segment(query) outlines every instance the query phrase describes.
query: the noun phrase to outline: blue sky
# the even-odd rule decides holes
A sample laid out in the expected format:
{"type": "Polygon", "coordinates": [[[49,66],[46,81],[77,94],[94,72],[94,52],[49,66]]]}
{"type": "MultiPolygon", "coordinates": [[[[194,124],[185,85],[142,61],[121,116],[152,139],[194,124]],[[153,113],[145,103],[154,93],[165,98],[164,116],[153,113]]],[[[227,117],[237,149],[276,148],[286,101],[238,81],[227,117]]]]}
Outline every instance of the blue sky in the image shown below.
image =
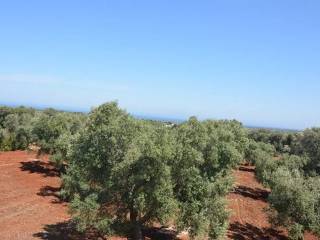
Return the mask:
{"type": "Polygon", "coordinates": [[[0,103],[58,107],[62,109],[87,110],[104,102],[118,99],[120,106],[135,114],[175,118],[185,118],[193,114],[200,118],[227,119],[235,118],[248,125],[293,128],[302,128],[320,125],[320,9],[320,1],[271,0],[267,1],[242,0],[174,1],[167,0],[155,1],[94,0],[42,1],[1,1],[0,14],[0,103]]]}

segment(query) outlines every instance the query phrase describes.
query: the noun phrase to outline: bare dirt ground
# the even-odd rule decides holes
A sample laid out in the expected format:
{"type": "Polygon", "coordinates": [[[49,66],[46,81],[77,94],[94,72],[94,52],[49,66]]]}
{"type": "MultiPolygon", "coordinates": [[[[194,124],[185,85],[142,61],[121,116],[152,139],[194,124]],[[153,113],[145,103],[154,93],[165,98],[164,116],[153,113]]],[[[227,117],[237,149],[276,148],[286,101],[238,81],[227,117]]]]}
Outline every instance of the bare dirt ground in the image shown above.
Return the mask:
{"type": "Polygon", "coordinates": [[[35,153],[30,153],[22,151],[17,151],[13,152],[0,152],[0,233],[1,239],[38,239],[42,237],[41,233],[46,224],[54,224],[58,222],[62,222],[68,220],[67,208],[66,204],[60,201],[56,193],[59,191],[60,181],[58,172],[54,170],[54,168],[48,164],[47,157],[38,158],[35,153]]]}
{"type": "MultiPolygon", "coordinates": [[[[30,153],[23,151],[16,151],[14,152],[0,152],[0,239],[4,239],[8,240],[15,239],[23,240],[36,239],[61,240],[68,239],[100,239],[95,235],[88,233],[85,235],[81,235],[75,231],[69,221],[70,217],[67,208],[67,203],[60,200],[58,194],[60,183],[59,173],[48,163],[48,156],[43,156],[39,157],[34,153],[30,153]]],[[[235,191],[228,195],[229,207],[232,211],[230,226],[227,236],[228,239],[281,239],[287,239],[286,232],[273,229],[267,221],[267,216],[264,210],[268,205],[266,199],[269,193],[269,191],[261,186],[254,177],[254,167],[242,166],[239,170],[235,171],[236,185],[235,191]]],[[[305,240],[317,240],[312,234],[307,234],[305,240]]],[[[123,240],[127,238],[115,237],[111,240],[123,240]]],[[[165,237],[160,237],[157,230],[158,239],[165,239],[165,237]]]]}
{"type": "MultiPolygon", "coordinates": [[[[256,179],[255,176],[254,167],[250,166],[242,166],[234,172],[236,183],[235,189],[228,197],[229,207],[232,212],[230,220],[230,225],[227,236],[230,239],[248,240],[250,239],[259,240],[263,239],[268,240],[278,239],[283,240],[287,240],[287,232],[280,229],[272,228],[268,220],[267,214],[265,210],[268,206],[267,198],[270,191],[262,186],[256,179]]],[[[305,236],[305,240],[317,240],[318,238],[306,232],[305,236]]]]}

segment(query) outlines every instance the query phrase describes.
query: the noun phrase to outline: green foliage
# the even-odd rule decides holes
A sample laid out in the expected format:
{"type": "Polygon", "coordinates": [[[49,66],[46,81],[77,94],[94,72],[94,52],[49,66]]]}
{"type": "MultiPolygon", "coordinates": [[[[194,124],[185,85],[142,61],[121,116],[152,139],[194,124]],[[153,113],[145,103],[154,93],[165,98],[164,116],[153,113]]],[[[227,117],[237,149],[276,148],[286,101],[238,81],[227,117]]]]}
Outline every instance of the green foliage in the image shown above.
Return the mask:
{"type": "Polygon", "coordinates": [[[294,223],[294,225],[293,223],[291,227],[290,225],[289,232],[289,239],[292,240],[303,240],[304,238],[303,234],[304,230],[303,226],[297,223],[294,223]]]}
{"type": "Polygon", "coordinates": [[[256,164],[256,162],[263,162],[265,158],[270,158],[274,156],[276,152],[276,151],[273,145],[264,143],[262,142],[256,142],[253,140],[249,140],[249,141],[245,150],[245,158],[248,163],[252,164],[256,164]]]}
{"type": "Polygon", "coordinates": [[[22,107],[13,108],[2,106],[0,106],[0,128],[6,128],[6,117],[11,114],[20,116],[21,115],[28,115],[33,116],[35,112],[36,111],[32,108],[27,108],[20,106],[22,107]]]}
{"type": "Polygon", "coordinates": [[[245,133],[240,124],[236,122],[227,122],[207,121],[202,123],[191,117],[189,121],[177,127],[176,131],[177,145],[176,155],[173,163],[173,177],[176,183],[174,191],[179,202],[180,207],[179,224],[180,228],[190,228],[191,236],[199,236],[203,238],[208,235],[214,240],[225,231],[228,215],[225,210],[223,198],[231,186],[232,182],[228,174],[230,169],[235,166],[241,161],[245,147],[246,139],[245,133]]]}
{"type": "Polygon", "coordinates": [[[258,157],[256,161],[256,175],[257,179],[263,183],[264,185],[269,186],[271,179],[271,173],[277,169],[279,167],[278,166],[277,162],[273,160],[272,156],[269,155],[262,151],[259,151],[257,157],[258,157]]]}
{"type": "Polygon", "coordinates": [[[227,225],[228,213],[225,209],[225,202],[224,197],[232,185],[230,170],[238,164],[243,158],[247,142],[246,132],[237,121],[210,121],[200,122],[195,118],[191,118],[187,122],[177,126],[170,126],[134,119],[125,112],[119,109],[116,103],[107,103],[93,110],[90,114],[85,127],[71,146],[69,157],[69,166],[66,173],[63,177],[63,195],[71,199],[71,206],[74,217],[80,229],[94,228],[99,229],[105,233],[111,233],[115,226],[119,226],[135,239],[141,239],[141,227],[156,222],[163,224],[174,224],[180,229],[188,229],[192,238],[205,238],[216,239],[224,234],[227,225]]]}
{"type": "Polygon", "coordinates": [[[262,129],[252,129],[250,130],[249,131],[249,138],[257,142],[262,142],[264,143],[273,145],[275,149],[278,153],[288,153],[292,151],[292,147],[294,143],[296,137],[296,133],[292,132],[278,131],[274,130],[262,129]]]}
{"type": "Polygon", "coordinates": [[[61,169],[63,169],[64,163],[67,159],[67,154],[71,141],[80,130],[85,122],[86,115],[77,113],[72,113],[57,111],[53,109],[49,109],[42,111],[37,111],[31,108],[18,107],[18,108],[0,107],[0,150],[4,151],[17,150],[26,150],[30,144],[36,144],[41,148],[40,151],[53,154],[51,160],[61,169]]]}
{"type": "MultiPolygon", "coordinates": [[[[291,229],[289,230],[296,234],[299,225],[301,230],[310,230],[319,235],[320,217],[320,207],[319,203],[320,199],[319,193],[320,193],[319,177],[313,178],[306,178],[298,171],[291,171],[284,167],[282,167],[273,172],[271,186],[272,191],[269,197],[269,200],[272,208],[275,212],[273,221],[279,225],[290,226],[296,225],[296,229],[291,229]]],[[[292,239],[298,239],[300,238],[294,237],[292,239]]]]}
{"type": "Polygon", "coordinates": [[[3,112],[1,123],[3,127],[1,131],[0,144],[0,150],[9,150],[26,149],[31,139],[31,120],[33,116],[33,111],[29,113],[21,110],[16,112],[12,110],[10,113],[8,108],[5,117],[3,112]]]}
{"type": "Polygon", "coordinates": [[[271,188],[271,193],[269,196],[270,207],[269,211],[270,215],[270,219],[273,224],[278,225],[285,226],[289,228],[290,239],[303,239],[303,233],[306,229],[319,235],[320,217],[320,176],[309,177],[309,169],[310,159],[308,154],[301,153],[302,156],[285,154],[280,157],[275,158],[269,153],[261,149],[257,148],[253,150],[255,158],[256,172],[257,178],[266,185],[271,188]]]}
{"type": "Polygon", "coordinates": [[[13,135],[9,133],[6,129],[0,129],[0,150],[4,151],[8,151],[13,149],[14,143],[13,135]]]}
{"type": "Polygon", "coordinates": [[[306,172],[308,172],[308,174],[313,175],[320,174],[320,128],[313,128],[311,129],[306,129],[303,133],[299,134],[295,143],[295,145],[294,150],[296,154],[302,155],[306,155],[309,159],[309,160],[305,168],[306,172]]]}
{"type": "Polygon", "coordinates": [[[55,153],[55,147],[60,144],[55,142],[64,140],[57,140],[63,135],[63,139],[78,132],[81,128],[85,119],[82,115],[73,113],[61,112],[55,111],[50,109],[43,112],[39,112],[34,119],[32,132],[34,137],[35,142],[40,146],[43,152],[51,153],[55,153]]]}
{"type": "MultiPolygon", "coordinates": [[[[115,224],[119,221],[123,225],[131,225],[132,229],[153,221],[164,223],[173,215],[177,205],[173,193],[170,168],[167,163],[172,157],[172,147],[167,128],[154,129],[143,122],[138,122],[117,107],[116,103],[111,103],[100,106],[92,112],[85,128],[76,141],[72,150],[68,172],[64,179],[64,194],[76,193],[78,197],[72,201],[87,203],[88,199],[100,208],[111,208],[117,206],[112,215],[107,212],[89,216],[97,216],[94,221],[90,218],[75,218],[80,226],[99,228],[97,224],[101,221],[115,224]],[[130,222],[125,218],[130,213],[130,222]],[[97,197],[92,198],[92,194],[97,197]]],[[[82,217],[80,205],[76,203],[74,210],[82,217]]],[[[105,228],[105,232],[111,231],[105,228]]]]}
{"type": "Polygon", "coordinates": [[[112,232],[107,230],[110,230],[110,224],[112,223],[111,219],[106,217],[102,214],[100,212],[100,206],[97,202],[97,195],[95,194],[89,194],[84,200],[80,200],[80,196],[76,195],[71,204],[71,212],[74,216],[74,220],[77,224],[77,230],[80,231],[85,231],[88,227],[89,226],[93,226],[102,233],[105,234],[111,234],[112,232]]]}

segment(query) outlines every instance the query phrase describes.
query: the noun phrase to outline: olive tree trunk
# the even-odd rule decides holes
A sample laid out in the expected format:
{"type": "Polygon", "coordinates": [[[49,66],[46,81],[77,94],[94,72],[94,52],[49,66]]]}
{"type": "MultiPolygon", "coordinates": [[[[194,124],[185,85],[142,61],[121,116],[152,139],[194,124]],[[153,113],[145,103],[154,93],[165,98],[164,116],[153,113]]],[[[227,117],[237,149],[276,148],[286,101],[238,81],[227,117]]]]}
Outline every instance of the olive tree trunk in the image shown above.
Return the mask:
{"type": "Polygon", "coordinates": [[[142,233],[142,228],[141,224],[138,220],[138,214],[135,210],[131,210],[130,213],[130,219],[132,227],[131,234],[132,239],[135,240],[144,240],[144,237],[142,233]]]}

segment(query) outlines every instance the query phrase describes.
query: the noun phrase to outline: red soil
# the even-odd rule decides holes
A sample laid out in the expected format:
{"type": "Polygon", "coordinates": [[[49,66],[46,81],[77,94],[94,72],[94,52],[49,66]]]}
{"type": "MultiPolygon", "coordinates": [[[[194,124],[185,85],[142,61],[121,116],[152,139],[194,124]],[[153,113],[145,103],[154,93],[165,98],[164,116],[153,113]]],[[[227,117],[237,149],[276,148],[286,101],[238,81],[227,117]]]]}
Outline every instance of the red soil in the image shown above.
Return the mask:
{"type": "MultiPolygon", "coordinates": [[[[287,232],[282,229],[278,229],[272,228],[268,220],[267,214],[265,210],[268,206],[267,198],[270,191],[262,186],[256,179],[255,176],[254,167],[248,166],[242,166],[234,172],[236,182],[234,191],[228,195],[229,207],[232,212],[230,219],[230,226],[228,232],[228,239],[236,239],[245,240],[253,239],[257,240],[264,239],[280,239],[287,240],[287,232]]],[[[317,240],[318,238],[306,232],[305,236],[305,240],[317,240]]]]}
{"type": "Polygon", "coordinates": [[[47,157],[37,158],[36,154],[22,151],[16,151],[14,152],[8,152],[0,153],[0,233],[1,239],[39,239],[42,231],[45,224],[52,224],[64,221],[68,219],[67,208],[66,204],[61,202],[55,193],[59,190],[60,180],[56,171],[48,164],[47,157]]]}
{"type": "MultiPolygon", "coordinates": [[[[84,235],[80,235],[74,231],[68,220],[70,219],[67,208],[67,204],[60,200],[58,194],[60,183],[59,173],[49,164],[47,156],[38,157],[35,153],[30,153],[22,151],[0,153],[0,233],[1,239],[17,239],[21,240],[30,239],[99,239],[89,234],[84,235]]],[[[266,199],[269,191],[261,186],[255,178],[253,167],[243,166],[234,173],[236,180],[236,186],[234,191],[228,195],[229,206],[232,211],[228,233],[228,239],[287,239],[286,232],[276,230],[271,227],[267,220],[267,214],[263,211],[268,205],[266,199]]],[[[317,238],[309,234],[305,239],[308,240],[316,240],[317,238]]],[[[115,238],[112,240],[122,240],[126,238],[115,238]]]]}

